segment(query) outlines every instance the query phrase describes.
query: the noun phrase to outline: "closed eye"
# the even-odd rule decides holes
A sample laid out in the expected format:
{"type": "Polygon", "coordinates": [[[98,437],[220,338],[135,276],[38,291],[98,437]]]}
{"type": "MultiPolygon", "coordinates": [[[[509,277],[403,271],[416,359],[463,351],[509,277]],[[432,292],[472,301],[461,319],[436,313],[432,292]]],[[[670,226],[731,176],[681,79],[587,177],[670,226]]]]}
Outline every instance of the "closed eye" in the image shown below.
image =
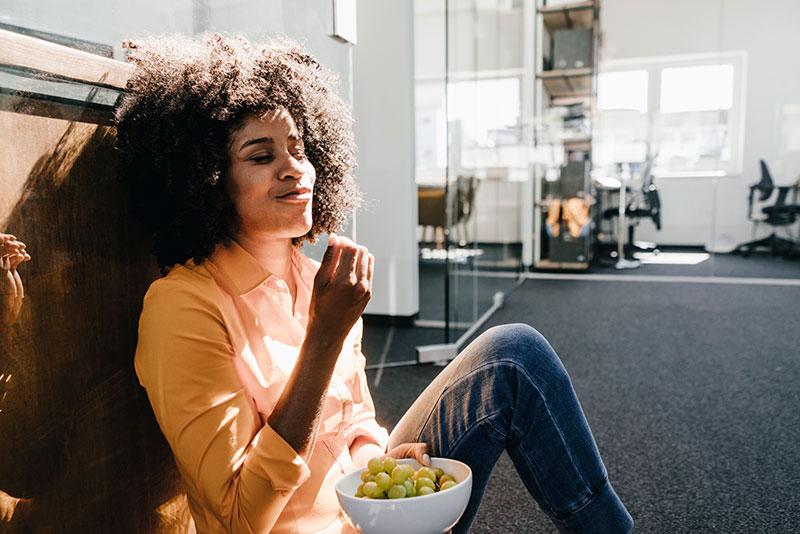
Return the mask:
{"type": "Polygon", "coordinates": [[[274,155],[272,154],[265,154],[267,155],[256,156],[252,158],[250,159],[258,163],[271,163],[274,159],[274,155]]]}

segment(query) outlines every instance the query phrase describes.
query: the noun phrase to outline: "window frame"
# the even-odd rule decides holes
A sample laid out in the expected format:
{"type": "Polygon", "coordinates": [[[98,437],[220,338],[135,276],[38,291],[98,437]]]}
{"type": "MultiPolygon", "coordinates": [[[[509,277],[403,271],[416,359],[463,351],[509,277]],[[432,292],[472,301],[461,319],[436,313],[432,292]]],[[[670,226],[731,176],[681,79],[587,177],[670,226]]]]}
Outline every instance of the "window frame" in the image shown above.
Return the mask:
{"type": "MultiPolygon", "coordinates": [[[[746,108],[747,56],[746,51],[718,52],[630,58],[604,61],[601,65],[600,73],[634,70],[647,70],[647,110],[648,121],[652,123],[661,112],[661,74],[663,69],[700,66],[722,65],[729,64],[733,66],[733,98],[728,120],[731,156],[727,163],[721,160],[714,170],[699,170],[675,171],[654,166],[653,171],[654,176],[661,178],[733,177],[742,175],[746,108]]],[[[609,112],[597,109],[598,115],[609,112]]]]}

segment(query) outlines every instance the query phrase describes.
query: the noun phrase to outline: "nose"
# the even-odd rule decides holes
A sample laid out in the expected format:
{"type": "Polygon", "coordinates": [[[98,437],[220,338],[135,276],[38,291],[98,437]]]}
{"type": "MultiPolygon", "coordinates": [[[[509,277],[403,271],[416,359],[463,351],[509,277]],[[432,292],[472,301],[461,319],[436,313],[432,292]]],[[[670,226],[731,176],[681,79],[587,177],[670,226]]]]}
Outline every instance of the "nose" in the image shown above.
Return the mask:
{"type": "Polygon", "coordinates": [[[290,180],[301,181],[305,173],[302,163],[296,159],[293,155],[288,153],[283,157],[283,161],[279,173],[279,179],[283,181],[290,180]]]}

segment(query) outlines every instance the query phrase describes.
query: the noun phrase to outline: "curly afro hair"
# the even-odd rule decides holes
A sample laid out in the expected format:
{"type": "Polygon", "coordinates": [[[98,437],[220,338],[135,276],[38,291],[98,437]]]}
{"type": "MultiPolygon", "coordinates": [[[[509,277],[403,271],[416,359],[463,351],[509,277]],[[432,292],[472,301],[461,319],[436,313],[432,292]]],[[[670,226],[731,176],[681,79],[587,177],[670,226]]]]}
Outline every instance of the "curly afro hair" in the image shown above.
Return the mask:
{"type": "Polygon", "coordinates": [[[116,145],[121,154],[122,177],[129,184],[135,206],[153,239],[154,252],[162,273],[192,258],[198,264],[208,257],[219,243],[228,244],[238,232],[240,221],[224,185],[232,136],[248,116],[283,109],[291,114],[303,140],[307,156],[317,175],[312,203],[313,225],[308,233],[292,240],[296,247],[306,240],[314,242],[320,233],[340,230],[361,198],[352,173],[356,166],[351,113],[335,90],[336,77],[323,67],[299,44],[284,40],[255,45],[242,36],[227,37],[215,33],[199,40],[183,36],[154,36],[121,44],[129,50],[128,60],[137,66],[115,111],[116,145]]]}

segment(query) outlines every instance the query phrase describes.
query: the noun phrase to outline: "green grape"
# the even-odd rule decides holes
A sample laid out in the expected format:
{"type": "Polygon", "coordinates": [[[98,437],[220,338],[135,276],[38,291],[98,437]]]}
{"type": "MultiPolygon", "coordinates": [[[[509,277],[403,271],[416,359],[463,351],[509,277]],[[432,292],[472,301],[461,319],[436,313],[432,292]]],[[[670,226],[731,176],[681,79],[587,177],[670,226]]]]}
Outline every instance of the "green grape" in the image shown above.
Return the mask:
{"type": "Polygon", "coordinates": [[[456,484],[453,480],[449,480],[445,482],[440,486],[440,491],[443,491],[448,489],[456,485],[456,484]]]}
{"type": "Polygon", "coordinates": [[[404,485],[393,485],[388,491],[388,495],[389,499],[400,499],[406,497],[406,489],[404,485]]]}
{"type": "Polygon", "coordinates": [[[438,482],[441,488],[441,485],[445,484],[444,483],[448,481],[452,481],[455,482],[455,480],[452,476],[448,474],[443,474],[445,475],[440,476],[438,482]]]}
{"type": "Polygon", "coordinates": [[[393,469],[397,466],[397,462],[395,458],[389,456],[383,457],[383,466],[382,464],[383,470],[387,473],[392,473],[393,469]]]}
{"type": "Polygon", "coordinates": [[[364,496],[363,489],[363,484],[358,486],[355,495],[355,497],[362,497],[364,496]]]}
{"type": "Polygon", "coordinates": [[[366,497],[373,498],[378,498],[378,495],[382,493],[382,492],[375,482],[367,482],[362,485],[362,491],[366,497]]]}
{"type": "Polygon", "coordinates": [[[408,472],[405,468],[405,465],[398,465],[391,471],[391,478],[395,484],[403,484],[410,476],[408,472]]]}
{"type": "Polygon", "coordinates": [[[436,481],[436,475],[433,470],[427,467],[421,467],[417,472],[417,479],[423,478],[427,478],[434,482],[436,481]]]}
{"type": "Polygon", "coordinates": [[[392,479],[386,472],[381,472],[376,475],[375,480],[376,483],[379,488],[384,491],[389,489],[393,484],[392,479]]]}
{"type": "Polygon", "coordinates": [[[420,496],[429,495],[434,493],[434,489],[428,486],[424,486],[420,488],[419,488],[416,495],[420,496]]]}
{"type": "Polygon", "coordinates": [[[361,481],[364,482],[374,481],[375,479],[375,475],[373,474],[368,470],[363,470],[360,476],[361,481]]]}
{"type": "Polygon", "coordinates": [[[383,470],[383,461],[381,457],[377,457],[369,460],[368,465],[369,472],[374,475],[376,475],[383,470]]]}
{"type": "Polygon", "coordinates": [[[437,478],[439,478],[446,474],[445,473],[443,469],[436,467],[432,469],[433,470],[437,478]]]}
{"type": "Polygon", "coordinates": [[[419,478],[416,482],[416,489],[418,494],[421,494],[421,490],[423,487],[427,487],[431,489],[431,490],[435,490],[435,485],[433,481],[425,477],[419,478]]]}
{"type": "Polygon", "coordinates": [[[409,497],[413,497],[417,494],[415,486],[414,481],[407,479],[403,484],[406,490],[406,496],[409,497]]]}

